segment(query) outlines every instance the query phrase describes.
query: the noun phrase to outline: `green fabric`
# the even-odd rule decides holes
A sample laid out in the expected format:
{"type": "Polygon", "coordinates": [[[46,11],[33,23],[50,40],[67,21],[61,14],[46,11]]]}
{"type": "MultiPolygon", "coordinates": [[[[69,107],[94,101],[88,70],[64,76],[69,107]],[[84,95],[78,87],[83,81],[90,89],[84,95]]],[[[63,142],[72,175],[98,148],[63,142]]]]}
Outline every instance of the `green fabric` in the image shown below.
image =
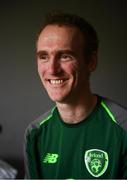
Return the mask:
{"type": "Polygon", "coordinates": [[[101,104],[107,112],[111,118],[114,122],[117,122],[115,118],[112,113],[103,101],[102,100],[101,104]]]}
{"type": "Polygon", "coordinates": [[[114,122],[109,114],[103,104],[99,101],[93,112],[86,119],[81,122],[77,124],[68,124],[63,122],[60,117],[56,107],[47,117],[40,121],[40,125],[36,128],[31,129],[27,134],[26,140],[27,140],[26,146],[26,150],[28,171],[27,177],[32,179],[36,178],[53,179],[94,179],[95,177],[101,179],[106,179],[127,178],[127,134],[118,124],[114,122]],[[92,163],[98,160],[100,162],[104,166],[104,170],[93,168],[92,163]],[[99,159],[98,157],[102,158],[102,155],[106,159],[99,159]],[[87,161],[87,158],[90,158],[90,161],[87,161]]]}

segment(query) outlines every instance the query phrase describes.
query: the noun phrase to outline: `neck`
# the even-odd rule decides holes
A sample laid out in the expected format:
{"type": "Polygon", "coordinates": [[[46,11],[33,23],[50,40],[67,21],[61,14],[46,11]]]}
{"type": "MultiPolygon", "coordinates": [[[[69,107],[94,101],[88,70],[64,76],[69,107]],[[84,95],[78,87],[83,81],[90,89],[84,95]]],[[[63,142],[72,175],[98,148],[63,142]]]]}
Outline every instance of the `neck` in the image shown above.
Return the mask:
{"type": "Polygon", "coordinates": [[[83,99],[83,97],[74,103],[75,102],[71,103],[56,103],[57,107],[61,117],[64,122],[72,124],[77,123],[83,120],[91,113],[95,106],[97,102],[97,97],[94,95],[90,93],[88,94],[83,99]]]}

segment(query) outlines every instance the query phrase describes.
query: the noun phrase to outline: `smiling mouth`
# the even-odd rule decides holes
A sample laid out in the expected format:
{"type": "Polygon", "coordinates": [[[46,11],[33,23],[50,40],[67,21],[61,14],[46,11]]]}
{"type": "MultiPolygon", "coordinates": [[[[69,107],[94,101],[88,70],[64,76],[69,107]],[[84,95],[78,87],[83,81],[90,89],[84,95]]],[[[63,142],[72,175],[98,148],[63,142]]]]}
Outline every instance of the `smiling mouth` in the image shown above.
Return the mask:
{"type": "Polygon", "coordinates": [[[67,79],[48,79],[49,83],[52,85],[60,85],[64,83],[67,79]]]}

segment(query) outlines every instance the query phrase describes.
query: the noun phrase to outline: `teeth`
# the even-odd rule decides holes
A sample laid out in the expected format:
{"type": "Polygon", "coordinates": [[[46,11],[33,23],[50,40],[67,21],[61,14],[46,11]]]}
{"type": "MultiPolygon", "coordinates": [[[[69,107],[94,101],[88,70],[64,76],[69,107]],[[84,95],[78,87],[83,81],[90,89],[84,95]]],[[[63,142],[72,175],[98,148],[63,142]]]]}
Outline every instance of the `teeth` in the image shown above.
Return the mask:
{"type": "Polygon", "coordinates": [[[50,80],[50,83],[53,84],[59,84],[63,83],[63,80],[50,80]]]}

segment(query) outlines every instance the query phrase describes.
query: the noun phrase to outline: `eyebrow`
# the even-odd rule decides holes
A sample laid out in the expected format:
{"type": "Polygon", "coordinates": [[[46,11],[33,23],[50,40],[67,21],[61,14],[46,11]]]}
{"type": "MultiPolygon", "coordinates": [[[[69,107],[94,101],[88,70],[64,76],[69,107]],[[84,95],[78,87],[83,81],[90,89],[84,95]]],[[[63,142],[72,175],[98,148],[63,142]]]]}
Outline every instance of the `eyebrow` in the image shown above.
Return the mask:
{"type": "Polygon", "coordinates": [[[38,56],[42,54],[47,54],[47,51],[43,50],[41,50],[36,53],[38,56]]]}
{"type": "MultiPolygon", "coordinates": [[[[61,54],[65,53],[75,56],[75,52],[71,50],[66,49],[64,50],[59,50],[58,49],[57,54],[61,54]]],[[[44,54],[48,54],[48,51],[44,50],[41,50],[36,53],[38,56],[44,54]]]]}

